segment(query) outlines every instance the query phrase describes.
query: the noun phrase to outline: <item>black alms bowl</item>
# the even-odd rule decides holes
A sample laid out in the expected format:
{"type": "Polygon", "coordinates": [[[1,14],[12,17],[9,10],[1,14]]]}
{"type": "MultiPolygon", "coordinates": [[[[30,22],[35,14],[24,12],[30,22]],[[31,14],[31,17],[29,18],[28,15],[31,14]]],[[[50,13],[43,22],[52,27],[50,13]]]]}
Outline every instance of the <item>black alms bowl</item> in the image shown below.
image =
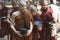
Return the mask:
{"type": "Polygon", "coordinates": [[[5,16],[3,16],[2,19],[3,20],[7,19],[7,17],[5,16]]]}
{"type": "Polygon", "coordinates": [[[27,28],[20,28],[19,30],[23,36],[24,35],[27,33],[27,28]]]}

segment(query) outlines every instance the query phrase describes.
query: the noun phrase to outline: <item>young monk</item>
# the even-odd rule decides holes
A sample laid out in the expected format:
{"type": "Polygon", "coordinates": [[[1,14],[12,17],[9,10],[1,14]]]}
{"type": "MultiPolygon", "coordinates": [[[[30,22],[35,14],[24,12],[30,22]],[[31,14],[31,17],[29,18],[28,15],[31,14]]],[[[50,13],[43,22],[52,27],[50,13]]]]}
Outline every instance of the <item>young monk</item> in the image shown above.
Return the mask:
{"type": "Polygon", "coordinates": [[[40,36],[38,31],[41,31],[42,29],[42,24],[40,16],[38,13],[37,8],[33,5],[30,6],[30,12],[32,13],[34,20],[34,25],[33,32],[32,36],[33,34],[32,40],[39,40],[40,36]]]}

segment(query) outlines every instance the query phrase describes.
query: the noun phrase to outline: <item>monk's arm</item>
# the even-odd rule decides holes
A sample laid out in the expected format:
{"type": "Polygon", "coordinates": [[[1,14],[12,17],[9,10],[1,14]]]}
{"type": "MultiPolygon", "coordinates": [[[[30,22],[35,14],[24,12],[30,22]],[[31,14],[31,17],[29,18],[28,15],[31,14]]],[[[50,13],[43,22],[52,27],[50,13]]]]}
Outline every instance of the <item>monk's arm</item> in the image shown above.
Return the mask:
{"type": "Polygon", "coordinates": [[[34,16],[30,15],[30,28],[27,32],[27,35],[25,36],[29,36],[32,32],[33,28],[33,17],[34,16]]]}
{"type": "Polygon", "coordinates": [[[26,36],[28,36],[32,33],[33,27],[33,25],[31,21],[30,24],[30,28],[27,32],[26,36]]]}
{"type": "Polygon", "coordinates": [[[7,21],[10,25],[11,29],[15,32],[16,32],[16,30],[13,25],[9,19],[7,19],[7,21]]]}

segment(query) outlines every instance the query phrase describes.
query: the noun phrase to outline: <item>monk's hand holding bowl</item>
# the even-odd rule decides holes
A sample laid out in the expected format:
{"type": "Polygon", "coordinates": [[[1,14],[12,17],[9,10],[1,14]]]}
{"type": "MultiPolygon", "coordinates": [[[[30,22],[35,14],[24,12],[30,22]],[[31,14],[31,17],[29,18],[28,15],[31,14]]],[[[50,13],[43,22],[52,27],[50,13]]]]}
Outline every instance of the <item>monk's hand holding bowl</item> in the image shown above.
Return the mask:
{"type": "Polygon", "coordinates": [[[6,20],[10,25],[11,29],[16,33],[14,34],[20,35],[18,36],[22,37],[22,33],[21,35],[20,31],[17,31],[14,26],[9,19],[6,19],[6,20]]]}
{"type": "Polygon", "coordinates": [[[29,36],[31,34],[31,30],[27,30],[27,32],[25,36],[29,36]]]}
{"type": "Polygon", "coordinates": [[[27,30],[27,32],[25,36],[29,36],[32,32],[33,29],[33,25],[31,21],[30,22],[30,28],[31,29],[27,30]]]}
{"type": "Polygon", "coordinates": [[[22,33],[21,35],[20,31],[15,31],[15,32],[18,36],[22,37],[22,33]]]}

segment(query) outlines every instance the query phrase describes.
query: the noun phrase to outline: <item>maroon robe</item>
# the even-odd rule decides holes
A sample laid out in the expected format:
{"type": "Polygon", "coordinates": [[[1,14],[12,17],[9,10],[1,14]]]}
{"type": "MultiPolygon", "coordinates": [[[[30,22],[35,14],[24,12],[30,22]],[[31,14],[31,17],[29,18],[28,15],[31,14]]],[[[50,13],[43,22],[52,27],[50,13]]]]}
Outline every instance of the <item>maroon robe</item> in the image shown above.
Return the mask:
{"type": "Polygon", "coordinates": [[[19,10],[19,7],[14,7],[13,10],[14,12],[19,10]]]}
{"type": "MultiPolygon", "coordinates": [[[[33,37],[32,35],[32,40],[39,40],[38,33],[37,27],[36,29],[34,26],[32,33],[33,37]]],[[[40,35],[39,34],[39,36],[40,36],[40,35]]]]}
{"type": "Polygon", "coordinates": [[[47,20],[48,21],[53,19],[52,15],[52,11],[51,7],[49,7],[45,10],[42,10],[42,13],[40,17],[42,18],[43,23],[43,28],[41,32],[40,33],[40,40],[52,40],[51,33],[51,28],[50,28],[44,25],[46,24],[44,24],[47,20]]]}
{"type": "MultiPolygon", "coordinates": [[[[36,26],[34,26],[32,36],[33,34],[33,36],[32,40],[39,40],[39,35],[40,37],[38,30],[36,26]]],[[[34,16],[33,14],[34,21],[38,20],[36,21],[42,21],[39,14],[35,14],[34,16]]]]}
{"type": "Polygon", "coordinates": [[[0,32],[1,30],[1,8],[0,10],[0,32]]]}
{"type": "MultiPolygon", "coordinates": [[[[10,30],[9,25],[6,21],[5,23],[1,18],[1,27],[0,33],[0,37],[4,37],[5,35],[9,34],[10,30]]],[[[1,15],[0,15],[2,19],[3,16],[7,16],[8,13],[7,13],[9,9],[10,8],[5,7],[1,9],[0,12],[1,15]]]]}

